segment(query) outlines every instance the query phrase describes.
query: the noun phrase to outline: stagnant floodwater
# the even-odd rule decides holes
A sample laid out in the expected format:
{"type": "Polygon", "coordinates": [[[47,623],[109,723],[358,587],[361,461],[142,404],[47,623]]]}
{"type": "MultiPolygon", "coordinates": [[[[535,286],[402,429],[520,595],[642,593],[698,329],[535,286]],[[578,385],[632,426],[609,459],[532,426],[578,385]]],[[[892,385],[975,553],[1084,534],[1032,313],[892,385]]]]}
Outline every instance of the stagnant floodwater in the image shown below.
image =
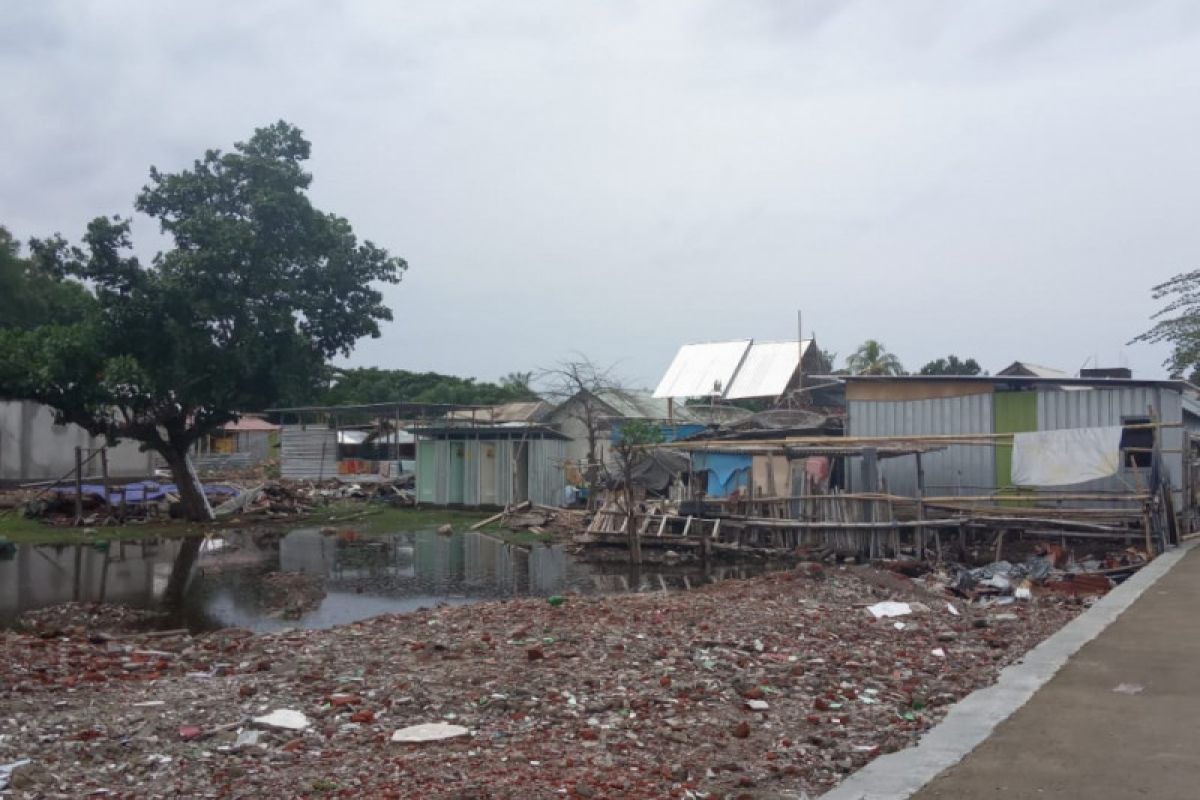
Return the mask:
{"type": "MultiPolygon", "coordinates": [[[[262,633],[292,627],[320,628],[346,623],[383,613],[411,611],[418,608],[524,595],[547,596],[569,592],[601,593],[687,589],[703,583],[758,574],[769,568],[761,565],[661,567],[646,566],[638,570],[619,564],[592,564],[575,559],[560,546],[516,547],[484,534],[464,532],[442,537],[431,529],[379,535],[360,535],[351,542],[309,528],[281,535],[269,532],[231,532],[205,542],[180,604],[163,624],[201,630],[238,626],[262,633]],[[324,576],[325,597],[318,606],[298,619],[280,619],[268,605],[260,578],[275,570],[324,576]]],[[[103,601],[150,609],[162,609],[168,581],[181,541],[174,539],[139,540],[105,545],[18,545],[14,558],[0,561],[0,626],[11,626],[23,611],[70,601],[103,601]]]]}

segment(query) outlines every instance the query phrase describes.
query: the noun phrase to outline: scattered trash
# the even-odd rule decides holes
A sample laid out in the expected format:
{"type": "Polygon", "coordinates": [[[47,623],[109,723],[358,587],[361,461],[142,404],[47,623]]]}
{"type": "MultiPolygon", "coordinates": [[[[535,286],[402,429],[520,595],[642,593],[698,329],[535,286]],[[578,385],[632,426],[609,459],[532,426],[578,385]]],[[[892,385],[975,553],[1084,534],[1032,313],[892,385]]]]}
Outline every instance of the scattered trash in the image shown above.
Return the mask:
{"type": "Polygon", "coordinates": [[[947,609],[951,615],[956,616],[960,616],[960,613],[956,607],[951,603],[946,604],[947,609]]]}
{"type": "Polygon", "coordinates": [[[0,764],[0,791],[8,789],[13,773],[18,769],[33,763],[30,759],[26,758],[5,764],[0,764]]]}
{"type": "Polygon", "coordinates": [[[234,746],[235,749],[257,746],[260,740],[261,732],[253,729],[243,729],[238,734],[234,746]]]}
{"type": "Polygon", "coordinates": [[[871,606],[866,609],[878,619],[883,618],[908,615],[912,613],[912,609],[909,603],[889,601],[884,601],[871,606]]]}
{"type": "Polygon", "coordinates": [[[253,723],[262,726],[276,729],[297,731],[307,729],[310,724],[309,720],[302,712],[289,709],[277,709],[266,715],[253,718],[253,723]]]}
{"type": "Polygon", "coordinates": [[[425,723],[396,730],[391,737],[392,743],[423,743],[443,740],[469,735],[469,728],[458,725],[443,723],[425,723]]]}
{"type": "Polygon", "coordinates": [[[1113,692],[1129,695],[1135,695],[1141,693],[1145,687],[1139,684],[1125,683],[1121,683],[1112,689],[1113,692]]]}
{"type": "Polygon", "coordinates": [[[540,597],[432,607],[320,630],[293,628],[262,635],[229,628],[192,635],[184,631],[103,636],[70,625],[49,639],[32,632],[0,631],[0,695],[6,698],[5,716],[22,724],[1,728],[3,760],[34,753],[35,763],[17,772],[18,791],[33,796],[75,796],[78,786],[106,785],[129,796],[202,796],[245,771],[246,791],[265,796],[328,795],[395,797],[541,796],[563,787],[581,797],[665,797],[684,784],[693,797],[745,794],[744,777],[757,795],[823,793],[871,759],[913,743],[959,699],[995,680],[1000,671],[1085,608],[1075,597],[1039,593],[1039,606],[1013,605],[1012,625],[994,619],[1009,609],[942,611],[938,569],[881,588],[868,568],[798,569],[715,583],[686,592],[570,596],[557,608],[540,597]],[[865,610],[882,599],[904,605],[910,614],[876,620],[865,610]],[[443,739],[403,732],[420,722],[459,734],[443,739]],[[121,769],[119,777],[96,781],[97,762],[121,769]]]}

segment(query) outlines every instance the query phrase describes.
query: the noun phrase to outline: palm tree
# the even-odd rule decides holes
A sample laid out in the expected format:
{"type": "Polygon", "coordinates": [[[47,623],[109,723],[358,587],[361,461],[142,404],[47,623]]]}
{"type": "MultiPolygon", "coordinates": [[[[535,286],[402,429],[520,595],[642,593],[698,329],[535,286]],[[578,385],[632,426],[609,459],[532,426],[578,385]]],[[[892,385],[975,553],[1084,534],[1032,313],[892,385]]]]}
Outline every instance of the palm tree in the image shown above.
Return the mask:
{"type": "Polygon", "coordinates": [[[899,359],[892,353],[888,352],[885,346],[877,340],[869,339],[862,344],[857,350],[846,359],[847,366],[853,375],[903,375],[904,371],[899,359]]]}

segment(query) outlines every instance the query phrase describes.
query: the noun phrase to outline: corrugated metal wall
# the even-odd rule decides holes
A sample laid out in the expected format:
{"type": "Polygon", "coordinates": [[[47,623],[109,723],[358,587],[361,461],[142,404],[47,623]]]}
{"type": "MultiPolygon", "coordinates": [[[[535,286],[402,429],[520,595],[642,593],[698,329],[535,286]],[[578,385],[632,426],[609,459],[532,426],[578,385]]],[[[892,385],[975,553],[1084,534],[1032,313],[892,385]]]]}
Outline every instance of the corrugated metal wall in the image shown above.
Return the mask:
{"type": "MultiPolygon", "coordinates": [[[[1121,387],[1065,391],[1043,391],[1038,394],[1038,430],[1049,430],[1120,425],[1127,417],[1147,417],[1152,408],[1163,423],[1182,423],[1182,400],[1178,392],[1156,387],[1121,387]]],[[[1173,489],[1180,490],[1183,485],[1182,453],[1184,435],[1182,427],[1162,428],[1163,460],[1173,489]]],[[[1117,476],[1071,487],[1083,491],[1093,490],[1128,491],[1136,489],[1139,477],[1144,488],[1147,470],[1133,470],[1126,465],[1117,476]]],[[[1176,494],[1177,507],[1181,506],[1182,494],[1176,494]]]]}
{"type": "MultiPolygon", "coordinates": [[[[528,499],[515,496],[513,459],[518,443],[507,439],[469,439],[452,441],[422,439],[417,442],[417,466],[416,473],[418,502],[435,505],[460,504],[468,506],[503,506],[528,499]],[[460,470],[462,478],[462,497],[456,497],[455,482],[460,470]],[[461,459],[456,454],[460,449],[462,453],[461,459]]],[[[532,499],[534,503],[558,504],[561,500],[564,483],[562,461],[565,456],[565,442],[558,440],[534,440],[527,443],[535,467],[530,479],[532,499]],[[544,458],[553,458],[553,465],[540,465],[544,458]],[[553,497],[553,502],[542,498],[553,497]]]]}
{"type": "Polygon", "coordinates": [[[567,454],[567,444],[564,440],[547,438],[528,441],[529,463],[529,499],[532,503],[556,507],[562,504],[565,486],[564,465],[567,454]]]}
{"type": "Polygon", "coordinates": [[[337,434],[333,429],[290,425],[283,427],[280,436],[280,446],[281,476],[288,479],[307,480],[318,480],[337,476],[337,434]]]}
{"type": "MultiPolygon", "coordinates": [[[[849,436],[887,436],[923,434],[992,433],[993,405],[990,393],[969,396],[908,401],[877,401],[855,400],[849,403],[849,436]]],[[[926,495],[988,494],[995,486],[995,464],[992,447],[952,446],[942,451],[922,455],[926,495]]],[[[916,458],[905,456],[880,461],[880,474],[889,492],[910,496],[916,493],[916,458]]],[[[851,459],[849,465],[849,484],[853,490],[860,491],[857,459],[851,459]]]]}

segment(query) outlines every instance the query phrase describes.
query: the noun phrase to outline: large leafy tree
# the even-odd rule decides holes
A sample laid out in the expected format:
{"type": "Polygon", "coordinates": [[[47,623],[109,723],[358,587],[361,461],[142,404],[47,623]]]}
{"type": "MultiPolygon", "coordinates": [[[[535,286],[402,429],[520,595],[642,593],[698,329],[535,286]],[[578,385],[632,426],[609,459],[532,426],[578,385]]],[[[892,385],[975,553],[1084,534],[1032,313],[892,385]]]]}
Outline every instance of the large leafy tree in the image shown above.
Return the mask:
{"type": "Polygon", "coordinates": [[[961,360],[955,355],[950,355],[945,358],[940,358],[929,362],[921,368],[919,374],[936,376],[943,375],[953,375],[974,376],[982,374],[982,369],[978,362],[972,358],[961,360]]]}
{"type": "Polygon", "coordinates": [[[1172,376],[1187,376],[1194,382],[1200,377],[1200,269],[1175,276],[1151,289],[1154,300],[1166,300],[1165,305],[1151,318],[1157,321],[1150,329],[1133,339],[1130,343],[1169,343],[1172,348],[1171,354],[1164,364],[1172,376]]]}
{"type": "Polygon", "coordinates": [[[868,339],[853,353],[846,358],[846,366],[853,375],[901,375],[905,373],[897,356],[887,350],[881,342],[873,339],[868,339]]]}
{"type": "Polygon", "coordinates": [[[0,329],[28,329],[52,323],[69,323],[80,320],[92,310],[94,299],[83,285],[73,282],[63,282],[55,275],[44,272],[37,261],[23,256],[20,246],[7,229],[0,225],[0,329]]]}
{"type": "Polygon", "coordinates": [[[212,515],[186,454],[196,441],[244,411],[260,409],[316,380],[330,357],[349,353],[359,337],[379,335],[379,321],[392,319],[375,282],[397,282],[408,265],[370,242],[358,240],[346,219],[315,209],[306,194],[312,178],[303,168],[311,147],[297,127],[282,121],[259,130],[228,152],[209,150],[188,169],[173,174],[150,169],[150,181],[136,198],[135,209],[155,219],[174,245],[144,263],[132,253],[130,219],[98,217],[89,224],[81,246],[72,246],[60,236],[30,243],[37,272],[92,296],[88,310],[77,319],[55,319],[29,328],[0,330],[0,396],[38,401],[55,408],[59,421],[74,423],[111,442],[131,438],[160,453],[171,469],[189,518],[203,520],[212,515]]]}
{"type": "MultiPolygon", "coordinates": [[[[431,372],[421,373],[399,370],[372,368],[346,368],[333,371],[331,386],[313,397],[323,405],[363,404],[399,401],[421,403],[441,403],[471,405],[491,405],[509,402],[536,400],[537,396],[527,383],[515,383],[505,379],[498,384],[431,372]]],[[[527,375],[531,373],[513,373],[517,375],[527,375]]]]}

